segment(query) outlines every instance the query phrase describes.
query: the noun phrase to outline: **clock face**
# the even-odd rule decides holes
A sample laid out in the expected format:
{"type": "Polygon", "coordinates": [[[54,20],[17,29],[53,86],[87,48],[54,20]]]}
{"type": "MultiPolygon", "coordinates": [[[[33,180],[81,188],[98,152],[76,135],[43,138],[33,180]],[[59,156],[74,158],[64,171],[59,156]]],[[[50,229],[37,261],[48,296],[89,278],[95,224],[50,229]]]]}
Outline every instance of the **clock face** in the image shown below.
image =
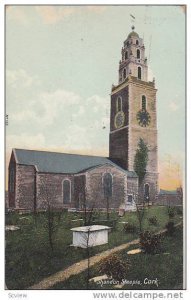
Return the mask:
{"type": "Polygon", "coordinates": [[[115,116],[115,128],[119,128],[123,126],[124,124],[125,116],[123,111],[119,111],[115,116]]]}
{"type": "Polygon", "coordinates": [[[145,127],[149,125],[150,123],[151,118],[149,114],[146,110],[140,110],[137,114],[137,120],[140,126],[145,127]]]}

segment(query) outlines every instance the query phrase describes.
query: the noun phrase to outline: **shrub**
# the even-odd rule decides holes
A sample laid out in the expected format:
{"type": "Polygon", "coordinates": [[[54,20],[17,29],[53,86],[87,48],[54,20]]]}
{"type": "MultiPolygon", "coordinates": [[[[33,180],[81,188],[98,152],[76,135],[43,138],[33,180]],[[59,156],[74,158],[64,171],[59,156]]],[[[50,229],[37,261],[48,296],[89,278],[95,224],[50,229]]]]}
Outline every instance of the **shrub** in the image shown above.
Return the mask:
{"type": "Polygon", "coordinates": [[[153,217],[148,218],[148,221],[150,225],[154,225],[155,227],[158,223],[158,220],[156,216],[151,216],[153,217]]]}
{"type": "Polygon", "coordinates": [[[124,225],[123,230],[127,233],[132,233],[136,232],[137,228],[135,224],[131,223],[127,223],[125,224],[124,225]]]}
{"type": "Polygon", "coordinates": [[[174,207],[170,207],[169,205],[168,210],[168,214],[169,218],[173,218],[175,215],[175,208],[174,207]]]}
{"type": "Polygon", "coordinates": [[[176,207],[176,213],[179,215],[183,215],[183,211],[182,207],[176,207]]]}
{"type": "Polygon", "coordinates": [[[174,234],[175,230],[174,222],[173,221],[169,221],[165,226],[165,227],[167,230],[167,234],[171,236],[174,234]]]}
{"type": "Polygon", "coordinates": [[[98,272],[101,274],[105,274],[109,277],[111,277],[116,280],[120,281],[125,278],[126,278],[127,272],[129,269],[130,265],[127,260],[126,263],[115,254],[113,254],[101,260],[98,266],[98,272]]]}
{"type": "Polygon", "coordinates": [[[161,244],[162,235],[160,234],[155,234],[149,231],[145,231],[141,233],[140,234],[140,246],[144,253],[150,254],[154,254],[158,252],[160,250],[161,244]]]}
{"type": "Polygon", "coordinates": [[[19,214],[16,212],[8,212],[5,217],[5,221],[6,225],[15,225],[19,224],[19,214]]]}

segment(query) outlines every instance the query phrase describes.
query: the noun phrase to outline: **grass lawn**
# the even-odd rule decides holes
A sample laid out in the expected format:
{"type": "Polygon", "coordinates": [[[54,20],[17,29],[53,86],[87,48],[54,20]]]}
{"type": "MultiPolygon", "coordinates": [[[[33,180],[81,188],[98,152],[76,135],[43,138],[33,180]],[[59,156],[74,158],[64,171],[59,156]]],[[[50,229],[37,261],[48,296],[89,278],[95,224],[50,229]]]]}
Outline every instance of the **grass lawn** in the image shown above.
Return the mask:
{"type": "MultiPolygon", "coordinates": [[[[45,214],[41,213],[38,214],[36,220],[36,225],[32,214],[24,216],[17,213],[9,213],[6,217],[6,224],[9,225],[11,224],[20,226],[20,230],[16,231],[6,231],[6,284],[9,289],[25,289],[54,273],[63,269],[74,263],[86,258],[86,250],[79,248],[71,248],[70,246],[72,242],[72,233],[69,228],[83,225],[82,221],[72,222],[73,219],[81,218],[82,216],[77,213],[73,213],[63,212],[59,227],[54,236],[54,251],[52,254],[48,239],[48,233],[45,226],[46,218],[45,214]]],[[[124,217],[118,218],[116,228],[113,228],[109,236],[109,243],[105,245],[90,248],[90,255],[92,256],[98,253],[134,239],[138,237],[138,230],[134,233],[124,233],[122,221],[132,222],[138,226],[136,211],[130,213],[126,213],[124,217]]],[[[146,211],[143,228],[148,230],[157,231],[164,227],[168,220],[167,207],[155,207],[151,207],[146,211]],[[149,225],[148,218],[155,215],[158,219],[158,225],[149,225]]],[[[106,218],[103,213],[98,216],[97,215],[96,224],[101,223],[101,220],[106,218]]],[[[181,216],[176,214],[174,218],[174,222],[179,222],[181,216]]],[[[111,218],[115,218],[118,216],[114,214],[111,218]]]]}
{"type": "MultiPolygon", "coordinates": [[[[162,244],[162,250],[159,254],[151,255],[142,253],[134,255],[128,255],[126,249],[118,253],[119,257],[126,263],[127,259],[131,266],[125,279],[126,283],[121,289],[129,290],[133,289],[134,290],[140,289],[143,290],[148,289],[152,290],[159,289],[171,289],[169,290],[178,289],[183,289],[183,256],[182,258],[183,250],[183,239],[182,241],[183,234],[183,230],[182,225],[176,228],[175,235],[171,237],[165,235],[162,244]],[[154,280],[151,284],[148,280],[154,280]],[[133,281],[138,283],[133,285],[133,281]]],[[[86,289],[87,271],[85,271],[78,275],[72,276],[69,279],[54,286],[50,289],[86,289]]],[[[101,282],[93,283],[89,283],[89,289],[116,289],[115,285],[116,282],[108,284],[101,285],[101,282]]],[[[100,275],[98,272],[98,266],[96,265],[90,269],[90,278],[92,278],[100,275]]],[[[133,246],[132,249],[135,249],[136,246],[133,246]]]]}

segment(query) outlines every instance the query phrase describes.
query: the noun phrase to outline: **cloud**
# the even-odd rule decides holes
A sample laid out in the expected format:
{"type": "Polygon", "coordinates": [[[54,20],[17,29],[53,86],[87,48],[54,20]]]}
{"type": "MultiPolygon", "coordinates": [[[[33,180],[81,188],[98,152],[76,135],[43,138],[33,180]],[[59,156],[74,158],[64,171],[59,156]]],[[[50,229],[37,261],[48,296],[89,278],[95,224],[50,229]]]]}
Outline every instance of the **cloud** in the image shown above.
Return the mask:
{"type": "Polygon", "coordinates": [[[7,135],[12,138],[11,147],[33,147],[38,144],[38,148],[47,147],[59,147],[63,146],[67,149],[72,151],[76,149],[89,149],[88,152],[92,151],[97,148],[107,148],[109,128],[109,117],[110,113],[109,106],[109,96],[105,97],[94,95],[90,97],[84,98],[74,92],[66,90],[63,88],[50,91],[42,91],[42,85],[38,85],[38,78],[30,76],[24,69],[20,70],[12,70],[7,72],[7,95],[6,112],[9,116],[9,125],[7,129],[7,135]],[[32,144],[33,136],[37,136],[39,140],[32,144]]]}
{"type": "Polygon", "coordinates": [[[67,128],[67,132],[65,142],[65,147],[68,149],[82,149],[91,148],[91,144],[88,138],[87,137],[87,128],[85,127],[80,126],[77,124],[72,124],[67,128]]]}
{"type": "Polygon", "coordinates": [[[101,5],[93,6],[95,5],[91,6],[86,6],[86,9],[91,12],[96,13],[103,13],[106,9],[108,7],[104,6],[99,6],[101,5]]]}
{"type": "Polygon", "coordinates": [[[28,18],[23,8],[24,7],[19,6],[15,6],[10,5],[6,6],[6,15],[9,20],[13,20],[18,22],[22,24],[27,24],[28,22],[28,18]]]}
{"type": "MultiPolygon", "coordinates": [[[[74,103],[78,104],[78,100],[77,97],[68,96],[71,94],[64,91],[59,90],[51,94],[47,93],[43,93],[38,95],[38,97],[30,102],[24,106],[22,106],[22,109],[19,109],[11,114],[11,118],[12,120],[20,122],[29,121],[34,124],[40,124],[42,128],[48,126],[50,126],[60,115],[63,110],[63,108],[67,108],[69,106],[74,104],[74,103]]],[[[64,113],[63,116],[61,117],[64,117],[64,113]]]]}
{"type": "Polygon", "coordinates": [[[67,110],[69,107],[73,107],[74,105],[78,105],[81,99],[80,96],[79,96],[72,92],[64,90],[65,89],[60,89],[50,93],[46,92],[40,93],[37,98],[37,99],[33,100],[32,108],[36,111],[35,107],[37,103],[38,107],[37,109],[41,112],[35,113],[38,120],[40,119],[40,123],[46,126],[47,125],[51,125],[57,117],[58,119],[60,115],[63,119],[64,115],[66,118],[68,113],[67,110]]]}
{"type": "MultiPolygon", "coordinates": [[[[70,5],[62,6],[46,5],[42,6],[34,5],[33,7],[38,17],[40,17],[43,23],[48,25],[52,25],[58,23],[74,14],[87,13],[87,12],[95,14],[99,14],[103,13],[106,9],[108,7],[104,6],[94,5],[90,6],[86,5],[78,6],[68,6],[70,5]]],[[[24,25],[29,24],[30,21],[31,23],[31,15],[25,10],[25,6],[6,5],[6,11],[7,17],[9,20],[13,20],[24,25]]]]}
{"type": "Polygon", "coordinates": [[[38,14],[42,19],[45,24],[54,24],[60,21],[64,18],[69,16],[74,13],[75,9],[71,6],[72,7],[66,7],[48,6],[36,6],[35,8],[38,14]]]}
{"type": "Polygon", "coordinates": [[[169,105],[170,110],[175,112],[176,111],[179,109],[179,105],[174,101],[171,101],[169,105]]]}
{"type": "Polygon", "coordinates": [[[27,87],[31,87],[34,83],[39,84],[40,82],[37,77],[34,77],[30,75],[23,69],[20,69],[16,70],[6,70],[6,82],[7,86],[11,86],[11,88],[19,88],[19,86],[29,88],[27,87]]]}
{"type": "Polygon", "coordinates": [[[45,138],[42,133],[39,133],[35,135],[25,134],[27,133],[24,133],[20,134],[13,134],[7,135],[6,140],[6,148],[8,152],[10,152],[12,148],[17,148],[32,149],[36,149],[40,144],[42,148],[43,147],[45,146],[45,138]]]}
{"type": "Polygon", "coordinates": [[[55,24],[61,21],[67,17],[69,17],[74,14],[85,12],[89,12],[98,14],[102,13],[106,10],[106,6],[88,6],[84,5],[84,6],[77,7],[79,6],[37,6],[35,7],[36,11],[38,14],[42,19],[44,24],[55,24]]]}

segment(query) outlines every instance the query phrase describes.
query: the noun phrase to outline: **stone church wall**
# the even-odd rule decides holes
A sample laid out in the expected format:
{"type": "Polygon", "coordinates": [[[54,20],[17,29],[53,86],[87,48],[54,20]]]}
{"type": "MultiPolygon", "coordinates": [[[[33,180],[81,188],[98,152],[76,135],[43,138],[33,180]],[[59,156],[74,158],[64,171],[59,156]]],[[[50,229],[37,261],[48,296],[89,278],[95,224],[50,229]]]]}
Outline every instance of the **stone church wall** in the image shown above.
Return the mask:
{"type": "Polygon", "coordinates": [[[59,174],[47,173],[48,174],[42,173],[38,173],[37,178],[37,209],[40,210],[46,209],[48,201],[55,209],[66,208],[75,207],[74,198],[74,176],[72,175],[59,174]],[[66,204],[63,200],[63,181],[67,179],[71,182],[71,202],[66,204]]]}
{"type": "Polygon", "coordinates": [[[35,167],[33,166],[19,165],[17,163],[16,168],[16,196],[15,207],[21,209],[25,209],[32,210],[34,209],[35,193],[35,167]]]}
{"type": "Polygon", "coordinates": [[[86,195],[86,178],[85,174],[80,175],[76,174],[74,177],[74,183],[75,187],[74,192],[74,203],[75,201],[74,207],[76,207],[78,209],[83,209],[85,204],[86,198],[85,199],[86,195]]]}
{"type": "Polygon", "coordinates": [[[120,204],[124,202],[125,200],[127,182],[127,178],[124,172],[121,171],[114,167],[110,166],[102,166],[104,167],[99,167],[87,172],[86,176],[87,198],[87,202],[90,208],[91,207],[92,207],[104,209],[107,207],[107,201],[104,197],[103,177],[104,173],[109,173],[112,175],[113,179],[112,197],[109,200],[109,207],[112,208],[119,208],[120,204]]]}
{"type": "Polygon", "coordinates": [[[131,178],[133,177],[128,177],[127,180],[127,192],[126,190],[127,195],[130,194],[132,194],[134,197],[135,202],[137,200],[138,190],[138,177],[134,178],[135,177],[131,178]]]}
{"type": "Polygon", "coordinates": [[[150,200],[148,200],[154,204],[157,198],[158,190],[158,174],[156,173],[146,173],[145,177],[139,189],[140,199],[138,199],[142,202],[144,198],[144,188],[145,184],[148,184],[149,186],[149,190],[150,200]]]}

